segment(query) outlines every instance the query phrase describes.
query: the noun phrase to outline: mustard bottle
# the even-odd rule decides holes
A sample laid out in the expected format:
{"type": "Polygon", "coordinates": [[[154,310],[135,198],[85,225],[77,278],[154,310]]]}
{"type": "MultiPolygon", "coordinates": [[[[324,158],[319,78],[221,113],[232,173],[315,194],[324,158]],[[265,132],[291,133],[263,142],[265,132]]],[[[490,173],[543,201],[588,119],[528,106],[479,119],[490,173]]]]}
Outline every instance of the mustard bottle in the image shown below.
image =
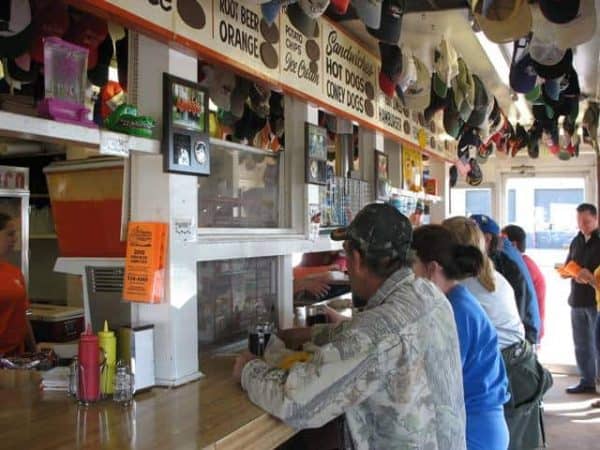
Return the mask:
{"type": "Polygon", "coordinates": [[[99,345],[103,351],[105,360],[102,369],[100,381],[100,390],[102,395],[105,396],[114,393],[114,381],[116,369],[116,337],[113,331],[109,331],[107,321],[104,321],[104,330],[98,333],[99,341],[99,345]]]}

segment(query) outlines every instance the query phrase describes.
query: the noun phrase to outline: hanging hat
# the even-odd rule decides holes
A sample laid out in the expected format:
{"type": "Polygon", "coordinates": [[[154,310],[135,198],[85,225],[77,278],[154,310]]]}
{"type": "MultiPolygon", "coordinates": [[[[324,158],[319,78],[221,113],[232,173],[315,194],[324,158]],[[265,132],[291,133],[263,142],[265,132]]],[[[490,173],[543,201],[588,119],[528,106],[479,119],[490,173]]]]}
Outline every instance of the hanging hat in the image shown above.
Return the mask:
{"type": "Polygon", "coordinates": [[[63,38],[67,41],[85,48],[89,49],[87,69],[89,70],[94,68],[98,61],[98,49],[101,44],[106,38],[108,34],[108,26],[106,21],[88,13],[80,13],[82,14],[73,15],[71,20],[69,29],[63,38]]]}
{"type": "Polygon", "coordinates": [[[218,107],[228,111],[231,109],[231,95],[236,85],[236,77],[234,73],[225,69],[221,69],[216,73],[214,75],[209,88],[209,95],[212,102],[218,107]]]}
{"type": "Polygon", "coordinates": [[[474,108],[475,90],[475,84],[471,73],[463,58],[458,58],[459,73],[452,81],[452,88],[454,95],[454,101],[463,121],[467,121],[474,108]]]}
{"type": "Polygon", "coordinates": [[[268,24],[273,24],[278,17],[282,7],[281,0],[272,0],[261,4],[261,10],[262,16],[267,23],[268,24]]]}
{"type": "Polygon", "coordinates": [[[383,0],[381,14],[380,26],[377,28],[372,28],[367,26],[367,31],[378,40],[392,44],[398,44],[400,38],[402,18],[406,7],[406,0],[383,0]]]}
{"type": "MultiPolygon", "coordinates": [[[[575,18],[566,23],[554,26],[554,31],[557,44],[562,48],[572,48],[585,43],[594,38],[598,22],[594,0],[580,0],[579,5],[579,10],[575,18]]],[[[567,1],[560,4],[564,5],[571,4],[567,1]]]]}
{"type": "Polygon", "coordinates": [[[347,12],[349,8],[350,4],[350,0],[331,0],[330,3],[330,7],[335,13],[336,14],[341,15],[345,15],[347,12]]]}
{"type": "Polygon", "coordinates": [[[230,111],[233,116],[239,119],[243,116],[244,106],[249,95],[252,83],[245,79],[246,78],[236,76],[236,83],[234,88],[231,94],[230,111]]]}
{"type": "Polygon", "coordinates": [[[508,43],[519,39],[525,36],[531,31],[532,19],[530,8],[527,0],[471,0],[471,9],[480,28],[489,40],[496,43],[508,43]]]}
{"type": "Polygon", "coordinates": [[[31,19],[31,8],[29,0],[2,0],[3,5],[0,9],[0,57],[15,58],[28,50],[30,44],[33,30],[31,19]]]}
{"type": "Polygon", "coordinates": [[[88,80],[93,84],[100,87],[107,83],[109,78],[109,69],[113,56],[113,42],[110,35],[107,34],[106,38],[98,48],[98,60],[96,66],[92,69],[88,71],[88,80]]]}
{"type": "Polygon", "coordinates": [[[458,171],[456,165],[452,165],[449,170],[449,181],[450,187],[455,187],[458,179],[458,171]]]}
{"type": "MultiPolygon", "coordinates": [[[[533,65],[538,75],[543,78],[548,79],[556,79],[566,74],[572,66],[573,56],[571,49],[569,49],[564,53],[564,57],[554,64],[549,63],[555,59],[554,57],[545,59],[542,57],[537,60],[532,55],[533,65]]],[[[550,53],[546,54],[550,56],[550,53]]]]}
{"type": "Polygon", "coordinates": [[[396,86],[403,69],[403,53],[399,46],[390,44],[383,42],[379,42],[380,58],[382,63],[379,75],[379,85],[383,93],[389,97],[393,97],[396,90],[396,86]]]}
{"type": "Polygon", "coordinates": [[[439,111],[444,109],[449,101],[450,96],[444,97],[439,96],[435,88],[434,84],[438,74],[433,73],[431,78],[430,91],[430,101],[428,106],[424,111],[424,117],[425,121],[429,122],[435,114],[439,111]]]}
{"type": "MultiPolygon", "coordinates": [[[[461,117],[460,113],[455,104],[454,96],[449,94],[446,104],[443,115],[443,125],[446,133],[455,139],[457,139],[461,136],[465,123],[461,117]]],[[[452,89],[448,92],[452,94],[452,89]]]]}
{"type": "Polygon", "coordinates": [[[399,75],[396,86],[396,92],[400,91],[402,93],[400,95],[402,98],[408,87],[417,82],[417,71],[416,67],[415,62],[409,51],[405,50],[402,54],[402,70],[399,75]]]}
{"type": "Polygon", "coordinates": [[[467,175],[467,183],[472,186],[479,186],[482,182],[483,178],[483,174],[478,162],[476,158],[470,158],[469,163],[471,168],[467,175]]]}
{"type": "Polygon", "coordinates": [[[298,3],[293,3],[286,8],[286,12],[290,21],[295,28],[299,31],[305,36],[309,38],[315,38],[318,32],[318,21],[305,13],[298,3]]]}
{"type": "Polygon", "coordinates": [[[484,125],[488,120],[489,115],[493,106],[493,99],[482,81],[477,75],[473,75],[473,79],[475,88],[475,97],[473,110],[467,120],[467,124],[473,127],[478,128],[484,125]]]}
{"type": "Polygon", "coordinates": [[[448,89],[451,85],[451,81],[459,74],[458,57],[455,49],[443,37],[440,43],[435,49],[434,54],[434,73],[438,76],[433,81],[437,94],[441,97],[445,97],[448,89]]]}
{"type": "Polygon", "coordinates": [[[60,0],[36,0],[33,4],[33,19],[32,17],[33,33],[32,40],[29,49],[32,59],[39,64],[44,64],[44,49],[43,38],[51,36],[62,37],[68,31],[70,21],[67,4],[60,0]]]}
{"type": "Polygon", "coordinates": [[[410,85],[404,93],[404,98],[406,107],[413,111],[424,111],[429,106],[431,97],[431,74],[423,62],[413,55],[413,58],[417,74],[416,81],[410,85]]]}
{"type": "Polygon", "coordinates": [[[352,0],[352,4],[360,20],[368,27],[373,29],[377,29],[381,26],[382,12],[382,6],[383,4],[382,0],[352,0]]]}
{"type": "Polygon", "coordinates": [[[514,45],[509,77],[511,88],[516,92],[524,94],[531,91],[534,87],[537,79],[537,74],[533,65],[533,62],[527,50],[525,50],[527,44],[523,45],[519,41],[515,41],[514,45]]]}
{"type": "Polygon", "coordinates": [[[269,115],[270,111],[270,105],[269,101],[271,93],[270,88],[262,86],[256,83],[253,83],[250,88],[249,95],[249,105],[252,110],[257,116],[261,118],[265,118],[269,115]]]}
{"type": "Polygon", "coordinates": [[[561,24],[567,23],[573,20],[577,16],[580,6],[580,0],[570,0],[566,1],[562,0],[539,0],[538,3],[541,11],[548,20],[554,23],[561,24]]]}

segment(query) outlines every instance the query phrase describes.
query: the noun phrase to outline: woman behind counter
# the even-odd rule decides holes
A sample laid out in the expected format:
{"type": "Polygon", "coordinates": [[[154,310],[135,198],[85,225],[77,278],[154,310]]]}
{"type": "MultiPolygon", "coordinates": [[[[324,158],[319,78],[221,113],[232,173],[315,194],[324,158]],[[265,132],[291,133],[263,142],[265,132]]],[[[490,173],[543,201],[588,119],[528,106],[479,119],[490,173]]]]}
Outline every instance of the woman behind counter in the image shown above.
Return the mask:
{"type": "Polygon", "coordinates": [[[0,212],[0,355],[10,355],[22,353],[26,349],[30,351],[35,351],[36,347],[31,325],[26,315],[29,304],[27,297],[24,277],[20,269],[8,263],[7,259],[14,249],[17,242],[17,229],[13,220],[9,215],[0,212]]]}

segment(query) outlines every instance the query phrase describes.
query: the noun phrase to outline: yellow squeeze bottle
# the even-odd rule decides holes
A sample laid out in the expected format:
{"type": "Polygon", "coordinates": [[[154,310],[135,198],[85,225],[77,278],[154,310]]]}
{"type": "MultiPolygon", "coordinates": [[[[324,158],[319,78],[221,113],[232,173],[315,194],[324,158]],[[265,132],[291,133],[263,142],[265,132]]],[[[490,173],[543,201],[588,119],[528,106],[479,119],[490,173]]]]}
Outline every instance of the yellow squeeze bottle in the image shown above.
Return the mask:
{"type": "Polygon", "coordinates": [[[112,394],[114,391],[114,381],[116,369],[116,337],[113,331],[109,331],[107,321],[104,321],[104,330],[98,333],[99,341],[99,345],[103,351],[105,359],[100,378],[100,390],[102,395],[112,394]]]}

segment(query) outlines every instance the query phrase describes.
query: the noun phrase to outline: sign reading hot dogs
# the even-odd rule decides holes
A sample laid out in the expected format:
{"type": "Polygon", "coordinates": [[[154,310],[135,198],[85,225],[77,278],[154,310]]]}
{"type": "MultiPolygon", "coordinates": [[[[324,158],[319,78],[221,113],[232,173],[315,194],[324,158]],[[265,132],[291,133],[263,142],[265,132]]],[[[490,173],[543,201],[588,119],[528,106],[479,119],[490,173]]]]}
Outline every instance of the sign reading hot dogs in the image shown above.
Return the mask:
{"type": "Polygon", "coordinates": [[[327,99],[338,107],[353,114],[359,114],[363,118],[370,121],[376,120],[375,99],[375,91],[377,75],[377,59],[336,28],[326,22],[322,22],[323,27],[324,53],[324,72],[323,93],[327,99]]]}

